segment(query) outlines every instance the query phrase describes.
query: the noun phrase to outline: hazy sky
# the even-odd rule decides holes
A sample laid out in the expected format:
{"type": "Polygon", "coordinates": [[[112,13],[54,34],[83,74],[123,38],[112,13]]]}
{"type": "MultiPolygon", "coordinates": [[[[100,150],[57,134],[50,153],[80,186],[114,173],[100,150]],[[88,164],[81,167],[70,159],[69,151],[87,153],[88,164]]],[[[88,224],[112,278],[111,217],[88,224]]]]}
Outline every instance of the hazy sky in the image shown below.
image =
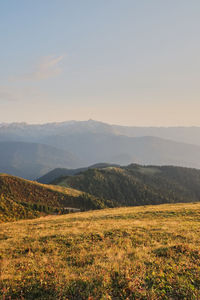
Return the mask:
{"type": "Polygon", "coordinates": [[[195,0],[62,0],[0,0],[0,122],[8,122],[25,121],[31,123],[42,123],[55,121],[95,119],[101,121],[126,125],[165,126],[182,125],[186,126],[195,125],[200,126],[200,1],[195,0]]]}

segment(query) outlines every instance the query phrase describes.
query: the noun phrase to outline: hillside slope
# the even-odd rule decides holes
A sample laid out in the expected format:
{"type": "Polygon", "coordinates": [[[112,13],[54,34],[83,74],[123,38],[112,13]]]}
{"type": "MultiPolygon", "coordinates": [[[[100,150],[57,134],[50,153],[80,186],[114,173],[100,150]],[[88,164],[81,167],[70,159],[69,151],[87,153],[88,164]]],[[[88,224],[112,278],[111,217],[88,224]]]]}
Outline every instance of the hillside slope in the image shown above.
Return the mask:
{"type": "Polygon", "coordinates": [[[155,204],[166,203],[185,202],[200,201],[200,171],[195,169],[166,166],[160,167],[152,166],[128,165],[130,166],[118,168],[112,167],[101,169],[90,169],[74,176],[69,176],[57,179],[53,183],[63,186],[75,188],[89,193],[101,198],[112,200],[115,205],[125,206],[134,205],[155,204]]]}
{"type": "Polygon", "coordinates": [[[200,217],[200,203],[193,204],[180,204],[111,209],[89,212],[77,213],[72,215],[54,216],[5,224],[0,224],[0,260],[1,268],[0,299],[23,299],[36,300],[72,299],[76,300],[97,299],[136,299],[141,300],[200,299],[200,251],[199,247],[200,217]]]}
{"type": "Polygon", "coordinates": [[[71,188],[65,188],[57,186],[45,185],[23,179],[5,174],[0,174],[0,222],[5,221],[10,221],[15,220],[35,217],[44,214],[49,214],[61,212],[65,208],[76,208],[81,210],[96,209],[108,207],[110,205],[109,202],[103,201],[94,196],[88,194],[71,188]]]}

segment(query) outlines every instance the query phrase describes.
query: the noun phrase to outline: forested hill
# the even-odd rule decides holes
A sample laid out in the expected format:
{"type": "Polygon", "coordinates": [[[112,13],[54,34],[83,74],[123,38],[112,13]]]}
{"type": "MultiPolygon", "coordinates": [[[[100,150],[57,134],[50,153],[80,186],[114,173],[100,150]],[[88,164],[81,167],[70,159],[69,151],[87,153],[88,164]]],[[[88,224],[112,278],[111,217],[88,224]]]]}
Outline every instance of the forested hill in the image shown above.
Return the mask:
{"type": "Polygon", "coordinates": [[[32,218],[43,215],[62,213],[67,208],[84,210],[104,208],[110,206],[112,206],[109,201],[101,200],[96,197],[79,191],[74,189],[65,188],[57,186],[45,185],[23,179],[5,174],[0,174],[0,222],[17,220],[21,219],[32,218]]]}
{"type": "Polygon", "coordinates": [[[38,182],[46,184],[48,184],[60,177],[72,175],[75,175],[81,172],[83,172],[89,169],[93,169],[97,168],[99,169],[109,167],[120,167],[120,166],[115,164],[101,163],[97,163],[99,164],[95,164],[88,167],[75,169],[57,168],[52,170],[44,175],[38,178],[37,181],[38,182]]]}
{"type": "Polygon", "coordinates": [[[142,166],[133,164],[125,167],[106,166],[103,168],[91,168],[74,175],[59,178],[50,185],[41,184],[39,183],[4,174],[0,174],[0,222],[36,217],[44,214],[65,213],[65,208],[71,208],[83,210],[99,209],[108,207],[129,206],[166,203],[189,202],[196,202],[200,201],[200,170],[186,168],[167,166],[158,167],[156,166],[142,166]]]}
{"type": "Polygon", "coordinates": [[[200,201],[200,171],[195,169],[169,166],[164,166],[160,167],[156,166],[142,166],[133,164],[125,167],[111,167],[100,169],[90,169],[73,176],[68,176],[59,178],[52,183],[67,187],[72,187],[91,194],[101,198],[112,200],[115,206],[127,206],[152,204],[200,201]]]}

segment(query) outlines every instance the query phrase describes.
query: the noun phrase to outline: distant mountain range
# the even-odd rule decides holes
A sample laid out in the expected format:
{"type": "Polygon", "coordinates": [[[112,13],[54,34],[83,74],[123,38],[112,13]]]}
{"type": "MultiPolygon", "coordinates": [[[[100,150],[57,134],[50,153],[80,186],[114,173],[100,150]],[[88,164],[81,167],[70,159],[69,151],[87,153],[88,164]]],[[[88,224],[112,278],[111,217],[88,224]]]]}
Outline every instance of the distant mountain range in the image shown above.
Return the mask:
{"type": "Polygon", "coordinates": [[[0,123],[0,140],[17,140],[33,142],[38,142],[43,139],[43,137],[47,136],[76,134],[84,133],[88,132],[93,133],[98,133],[119,135],[123,135],[131,137],[152,136],[172,140],[177,142],[190,143],[188,144],[200,145],[200,127],[147,127],[127,126],[113,125],[89,119],[91,120],[85,121],[70,121],[54,123],[41,124],[35,125],[24,123],[0,123]]]}
{"type": "Polygon", "coordinates": [[[31,125],[23,123],[0,124],[0,171],[30,179],[35,179],[56,168],[66,168],[70,169],[81,168],[101,162],[123,165],[132,163],[162,165],[172,165],[196,168],[200,168],[200,127],[172,127],[168,128],[144,127],[131,127],[112,125],[100,122],[90,120],[88,121],[72,121],[60,123],[52,123],[41,125],[31,125]]]}

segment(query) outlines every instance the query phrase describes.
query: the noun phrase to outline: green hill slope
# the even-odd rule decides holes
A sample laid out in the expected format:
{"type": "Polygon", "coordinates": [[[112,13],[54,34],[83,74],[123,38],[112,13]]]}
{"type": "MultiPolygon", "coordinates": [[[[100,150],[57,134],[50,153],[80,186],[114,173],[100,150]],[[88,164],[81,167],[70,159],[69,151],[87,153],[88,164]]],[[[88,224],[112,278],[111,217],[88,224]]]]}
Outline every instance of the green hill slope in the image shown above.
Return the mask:
{"type": "Polygon", "coordinates": [[[200,171],[194,169],[166,166],[161,167],[151,166],[128,165],[130,166],[118,168],[112,167],[101,169],[90,169],[77,175],[64,177],[58,179],[53,183],[63,186],[75,188],[94,195],[101,198],[112,200],[116,206],[125,206],[151,204],[171,203],[182,202],[191,202],[200,200],[200,171]]]}
{"type": "Polygon", "coordinates": [[[82,210],[105,208],[111,203],[103,201],[92,195],[69,188],[65,188],[57,186],[45,185],[4,174],[0,174],[0,222],[4,221],[8,221],[34,217],[46,214],[58,213],[60,212],[62,213],[64,208],[74,208],[82,210]]]}

